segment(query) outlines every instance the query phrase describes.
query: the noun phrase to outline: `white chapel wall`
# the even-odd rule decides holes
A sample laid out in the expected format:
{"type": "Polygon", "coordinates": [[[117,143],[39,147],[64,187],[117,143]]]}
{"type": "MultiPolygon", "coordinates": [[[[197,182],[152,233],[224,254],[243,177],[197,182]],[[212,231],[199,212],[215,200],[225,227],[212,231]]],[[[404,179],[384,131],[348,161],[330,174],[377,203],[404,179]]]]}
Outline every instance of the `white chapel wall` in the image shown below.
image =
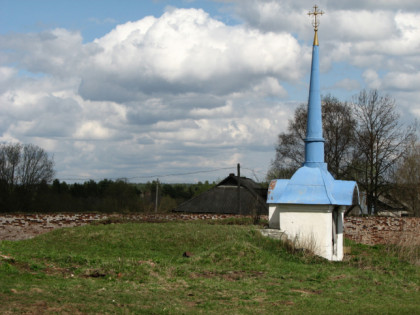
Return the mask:
{"type": "Polygon", "coordinates": [[[338,215],[336,242],[333,247],[333,233],[332,212],[335,206],[329,205],[305,205],[277,204],[269,206],[269,227],[279,229],[285,233],[290,241],[294,242],[299,247],[308,249],[320,256],[330,260],[342,260],[343,256],[343,224],[344,214],[343,216],[344,207],[340,207],[338,215]]]}

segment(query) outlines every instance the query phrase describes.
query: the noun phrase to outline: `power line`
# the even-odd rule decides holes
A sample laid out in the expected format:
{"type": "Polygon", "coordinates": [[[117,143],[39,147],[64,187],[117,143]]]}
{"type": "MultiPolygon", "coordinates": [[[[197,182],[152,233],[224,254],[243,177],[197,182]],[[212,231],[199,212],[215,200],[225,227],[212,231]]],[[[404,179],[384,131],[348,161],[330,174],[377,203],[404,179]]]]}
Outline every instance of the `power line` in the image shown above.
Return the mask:
{"type": "Polygon", "coordinates": [[[265,172],[263,171],[258,171],[254,169],[246,168],[241,166],[241,169],[244,169],[250,171],[254,173],[265,174],[265,172]]]}
{"type": "MultiPolygon", "coordinates": [[[[218,171],[223,170],[232,169],[236,168],[233,166],[231,167],[219,168],[215,169],[198,171],[181,173],[164,174],[156,175],[146,175],[142,176],[126,177],[120,177],[106,178],[107,179],[111,180],[122,179],[132,180],[135,179],[159,178],[162,178],[174,176],[180,176],[193,175],[203,173],[209,173],[218,171]]],[[[77,181],[90,180],[94,180],[96,179],[86,177],[84,178],[64,178],[60,180],[77,181]]],[[[96,180],[99,180],[97,177],[96,180]]],[[[101,178],[101,179],[105,179],[105,178],[101,178]]]]}
{"type": "Polygon", "coordinates": [[[178,176],[192,175],[196,174],[205,173],[209,173],[221,170],[231,169],[235,167],[227,167],[225,168],[221,168],[209,170],[199,171],[183,173],[178,173],[162,175],[158,175],[142,176],[127,178],[130,179],[134,179],[145,178],[156,177],[161,178],[165,177],[178,176]]]}

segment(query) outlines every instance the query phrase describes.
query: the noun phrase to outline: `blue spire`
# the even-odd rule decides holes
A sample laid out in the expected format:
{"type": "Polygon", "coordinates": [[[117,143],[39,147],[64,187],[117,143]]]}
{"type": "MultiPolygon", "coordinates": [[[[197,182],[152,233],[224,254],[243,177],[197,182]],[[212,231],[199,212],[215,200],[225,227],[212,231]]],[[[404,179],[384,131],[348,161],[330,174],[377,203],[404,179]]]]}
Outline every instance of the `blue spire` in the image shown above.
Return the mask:
{"type": "Polygon", "coordinates": [[[327,165],[324,161],[324,142],[323,135],[319,73],[319,48],[317,30],[319,23],[317,19],[317,15],[322,15],[323,11],[317,11],[317,6],[314,6],[314,11],[307,14],[314,15],[315,20],[313,24],[315,28],[315,33],[313,45],[310,84],[308,104],[307,130],[305,142],[305,161],[303,166],[296,171],[290,180],[280,179],[272,180],[270,184],[268,192],[267,203],[276,204],[309,204],[338,205],[353,205],[353,193],[358,191],[356,182],[335,180],[331,174],[327,171],[327,165]]]}
{"type": "Polygon", "coordinates": [[[315,30],[314,45],[313,44],[310,84],[308,104],[307,130],[305,142],[305,160],[304,165],[310,167],[326,167],[324,160],[324,141],[322,133],[323,128],[322,125],[321,99],[320,92],[319,69],[319,47],[318,43],[317,30],[315,30]]]}

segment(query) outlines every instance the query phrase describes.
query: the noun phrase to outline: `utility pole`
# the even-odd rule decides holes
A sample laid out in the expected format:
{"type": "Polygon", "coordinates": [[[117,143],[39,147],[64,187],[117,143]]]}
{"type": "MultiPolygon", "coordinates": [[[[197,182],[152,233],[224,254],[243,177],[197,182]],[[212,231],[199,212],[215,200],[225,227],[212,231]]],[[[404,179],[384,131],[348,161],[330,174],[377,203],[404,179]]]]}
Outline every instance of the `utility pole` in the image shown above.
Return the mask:
{"type": "Polygon", "coordinates": [[[159,186],[159,180],[157,177],[156,186],[156,191],[155,206],[155,213],[157,213],[158,207],[158,202],[159,186]]]}
{"type": "Polygon", "coordinates": [[[237,166],[237,204],[238,214],[242,215],[241,204],[241,193],[240,188],[241,190],[241,186],[240,181],[241,183],[240,176],[240,163],[238,163],[237,166]]]}

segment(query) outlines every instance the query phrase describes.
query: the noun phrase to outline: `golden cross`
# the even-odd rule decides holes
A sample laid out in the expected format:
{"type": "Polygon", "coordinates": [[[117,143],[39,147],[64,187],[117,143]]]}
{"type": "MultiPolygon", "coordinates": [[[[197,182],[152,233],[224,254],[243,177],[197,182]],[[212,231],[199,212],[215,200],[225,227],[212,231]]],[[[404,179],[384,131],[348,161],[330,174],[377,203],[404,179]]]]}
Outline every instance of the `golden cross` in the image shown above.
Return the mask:
{"type": "Polygon", "coordinates": [[[314,10],[312,13],[311,11],[309,12],[308,13],[309,16],[313,15],[314,17],[314,19],[312,23],[313,26],[315,31],[317,31],[320,23],[318,19],[317,20],[317,15],[323,15],[324,13],[321,9],[321,11],[318,10],[318,6],[316,5],[313,6],[314,10]]]}

